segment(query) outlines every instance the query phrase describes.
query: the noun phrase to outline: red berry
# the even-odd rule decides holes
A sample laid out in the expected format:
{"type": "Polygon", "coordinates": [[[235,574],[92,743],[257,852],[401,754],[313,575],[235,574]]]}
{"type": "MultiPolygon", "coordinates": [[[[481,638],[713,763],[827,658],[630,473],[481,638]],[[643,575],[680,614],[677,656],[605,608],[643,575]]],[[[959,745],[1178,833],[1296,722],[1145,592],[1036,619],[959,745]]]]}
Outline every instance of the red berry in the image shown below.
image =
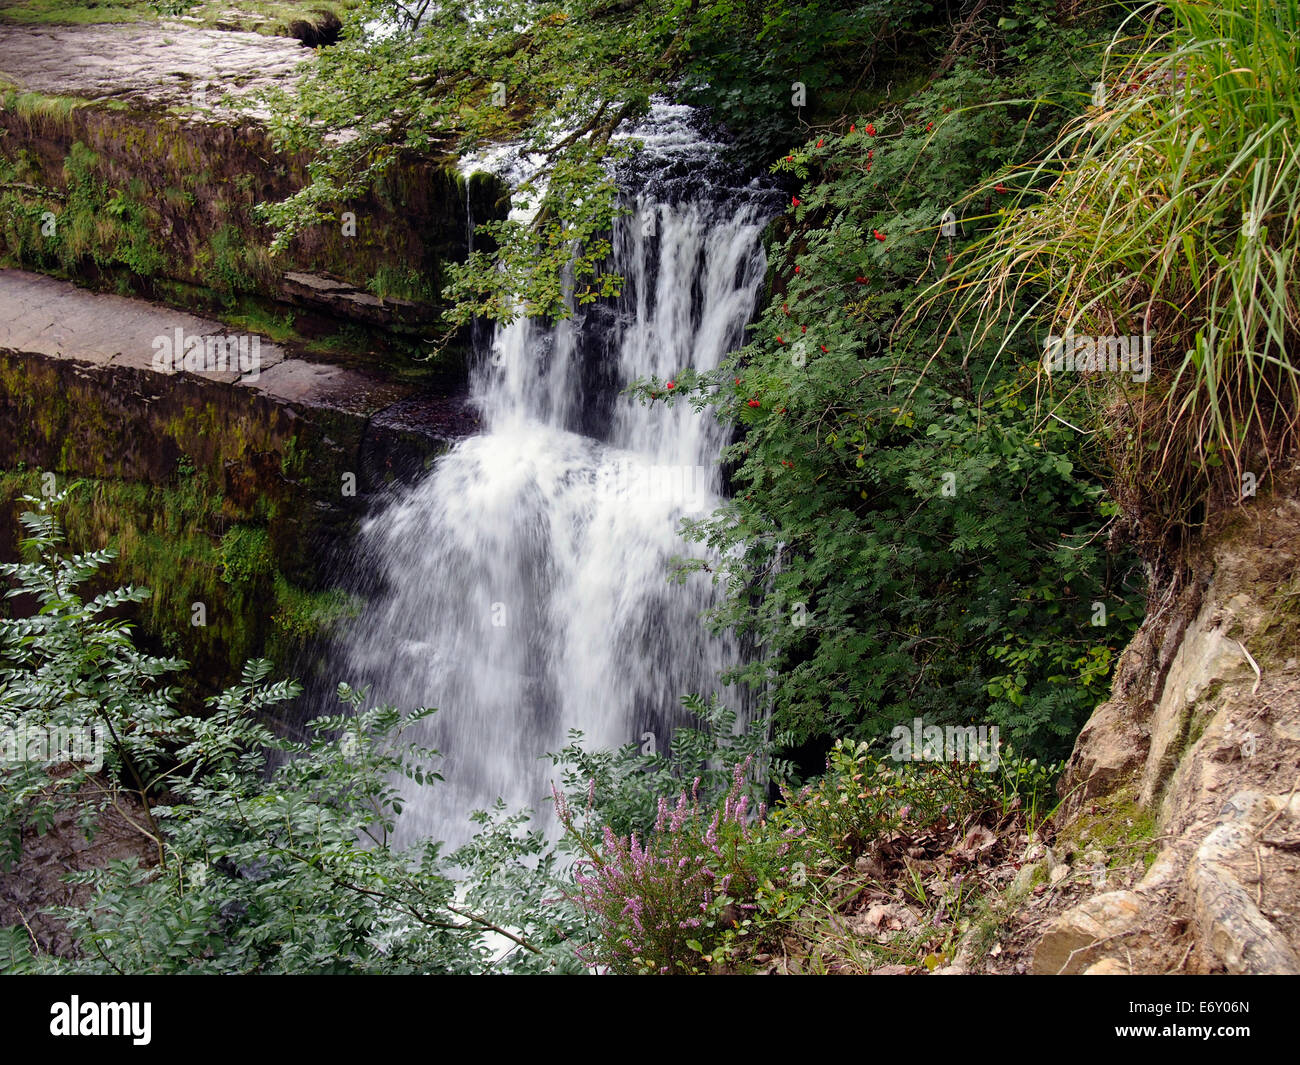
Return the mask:
{"type": "Polygon", "coordinates": [[[739,386],[741,383],[741,379],[737,377],[734,380],[735,385],[739,386]]]}
{"type": "Polygon", "coordinates": [[[856,283],[861,284],[867,284],[869,280],[866,276],[857,276],[856,279],[856,283]]]}
{"type": "Polygon", "coordinates": [[[927,132],[933,130],[933,122],[927,122],[926,127],[927,132]]]}
{"type": "Polygon", "coordinates": [[[820,148],[823,147],[824,142],[823,139],[819,139],[816,146],[816,147],[820,148]]]}
{"type": "Polygon", "coordinates": [[[995,185],[995,191],[999,193],[1004,193],[1009,192],[1007,188],[1003,183],[999,183],[995,185]]]}
{"type": "Polygon", "coordinates": [[[801,202],[797,197],[792,197],[792,206],[796,207],[800,206],[801,202]]]}
{"type": "Polygon", "coordinates": [[[783,338],[780,334],[776,336],[776,341],[779,345],[784,343],[783,338]]]}
{"type": "Polygon", "coordinates": [[[851,133],[855,132],[856,126],[855,128],[855,124],[851,124],[850,127],[850,133],[851,133]]]}
{"type": "Polygon", "coordinates": [[[788,303],[783,303],[783,310],[785,315],[789,315],[788,303]]]}
{"type": "Polygon", "coordinates": [[[797,274],[801,272],[801,267],[797,264],[794,268],[794,272],[797,274]]]}
{"type": "Polygon", "coordinates": [[[827,353],[828,349],[827,349],[826,345],[822,344],[824,345],[820,345],[820,348],[823,353],[827,353]]]}
{"type": "Polygon", "coordinates": [[[887,239],[885,234],[881,233],[879,230],[873,229],[873,235],[877,241],[883,242],[887,239]]]}
{"type": "Polygon", "coordinates": [[[806,325],[802,325],[804,326],[801,326],[801,333],[807,334],[806,333],[807,329],[806,325]]]}
{"type": "Polygon", "coordinates": [[[669,380],[666,384],[667,389],[671,390],[675,388],[675,382],[669,380]]]}
{"type": "Polygon", "coordinates": [[[866,133],[870,136],[876,136],[876,130],[873,124],[869,123],[865,128],[866,133]]]}
{"type": "Polygon", "coordinates": [[[761,406],[760,401],[756,399],[752,399],[748,401],[748,406],[752,408],[756,408],[761,406]]]}

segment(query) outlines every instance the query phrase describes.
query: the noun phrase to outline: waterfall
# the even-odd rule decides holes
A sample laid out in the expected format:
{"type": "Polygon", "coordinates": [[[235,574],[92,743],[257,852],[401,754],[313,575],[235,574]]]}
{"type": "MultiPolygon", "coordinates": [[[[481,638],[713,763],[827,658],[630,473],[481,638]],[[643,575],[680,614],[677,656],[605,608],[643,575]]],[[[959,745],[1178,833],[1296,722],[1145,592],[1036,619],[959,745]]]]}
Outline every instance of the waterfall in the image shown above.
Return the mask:
{"type": "Polygon", "coordinates": [[[465,815],[502,797],[511,808],[532,807],[546,826],[552,765],[542,756],[563,746],[571,729],[580,729],[593,747],[653,742],[664,751],[684,694],[721,692],[736,707],[741,695],[721,689],[719,677],[739,656],[734,638],[711,635],[701,617],[717,595],[707,574],[694,574],[683,586],[668,582],[668,560],[692,549],[677,532],[683,516],[705,514],[718,504],[724,427],[686,402],[645,405],[621,392],[630,381],[653,374],[665,378],[683,367],[711,368],[742,341],[766,268],[759,236],[771,209],[770,196],[757,185],[722,189],[705,167],[718,148],[703,141],[688,109],[659,104],[639,133],[647,147],[619,178],[634,212],[615,223],[613,268],[626,279],[620,298],[590,306],[554,328],[526,319],[498,329],[477,357],[470,384],[485,430],[440,458],[427,476],[362,525],[358,563],[380,589],[346,636],[339,675],[371,686],[371,700],[440,708],[419,739],[441,750],[444,783],[422,791],[403,814],[402,838],[440,838],[453,845],[470,835],[465,815]]]}

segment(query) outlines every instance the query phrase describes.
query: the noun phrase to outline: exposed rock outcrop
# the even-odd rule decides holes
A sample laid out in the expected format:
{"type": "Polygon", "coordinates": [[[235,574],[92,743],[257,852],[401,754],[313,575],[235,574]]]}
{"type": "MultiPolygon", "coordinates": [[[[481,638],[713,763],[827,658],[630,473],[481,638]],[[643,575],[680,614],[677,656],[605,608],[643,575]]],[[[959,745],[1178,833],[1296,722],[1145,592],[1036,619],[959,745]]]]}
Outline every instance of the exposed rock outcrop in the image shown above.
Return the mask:
{"type": "Polygon", "coordinates": [[[1031,964],[1033,972],[1146,973],[1157,972],[1300,973],[1300,578],[1300,477],[1294,469],[1279,479],[1271,494],[1247,504],[1207,537],[1192,566],[1193,578],[1177,595],[1156,606],[1120,660],[1111,700],[1099,707],[1079,737],[1060,787],[1065,801],[1057,820],[1057,837],[1078,850],[1105,820],[1108,808],[1139,813],[1104,843],[1103,858],[1115,868],[1143,848],[1155,856],[1149,870],[1128,890],[1090,894],[1041,919],[1031,964]],[[1148,831],[1131,831],[1142,820],[1148,831]]]}
{"type": "MultiPolygon", "coordinates": [[[[59,488],[84,476],[103,486],[121,486],[88,507],[88,517],[68,531],[77,550],[113,547],[121,536],[129,546],[112,578],[153,588],[148,636],[160,640],[177,633],[201,683],[219,688],[237,674],[246,656],[269,653],[265,642],[279,632],[302,638],[303,621],[290,616],[294,597],[336,584],[329,547],[343,542],[367,503],[387,484],[416,478],[454,440],[476,430],[476,418],[461,396],[433,394],[413,383],[391,380],[363,366],[327,364],[259,336],[256,368],[159,370],[153,364],[156,337],[230,337],[224,324],[142,300],[91,292],[45,276],[0,270],[0,449],[16,478],[53,471],[59,488]],[[224,564],[243,527],[253,531],[266,552],[247,564],[244,586],[232,589],[224,564]],[[202,527],[179,528],[180,516],[166,514],[160,492],[186,507],[185,521],[202,527]],[[203,630],[190,627],[193,600],[203,600],[211,610],[203,630]],[[201,518],[186,494],[201,484],[207,501],[201,518]],[[281,588],[281,579],[301,592],[281,588]]],[[[3,508],[12,523],[0,540],[0,558],[14,558],[19,504],[3,508]]],[[[26,481],[8,488],[9,495],[45,488],[26,481]]]]}

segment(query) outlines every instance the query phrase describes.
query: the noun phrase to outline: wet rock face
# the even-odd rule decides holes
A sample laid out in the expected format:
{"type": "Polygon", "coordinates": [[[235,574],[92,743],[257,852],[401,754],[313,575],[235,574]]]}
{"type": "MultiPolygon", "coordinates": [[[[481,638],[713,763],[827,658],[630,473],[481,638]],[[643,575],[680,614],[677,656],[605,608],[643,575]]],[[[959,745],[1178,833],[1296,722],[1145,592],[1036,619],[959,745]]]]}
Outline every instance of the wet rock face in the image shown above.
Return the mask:
{"type": "MultiPolygon", "coordinates": [[[[271,234],[255,217],[255,205],[285,199],[306,182],[308,158],[275,152],[252,97],[260,88],[293,86],[299,65],[339,32],[338,20],[304,6],[289,38],[242,32],[257,15],[233,10],[230,27],[206,28],[177,22],[103,26],[0,26],[0,257],[25,269],[0,271],[0,468],[8,492],[30,491],[34,470],[95,479],[78,532],[78,547],[100,547],[111,534],[142,544],[162,524],[186,524],[173,557],[124,552],[118,577],[162,588],[143,627],[154,642],[183,631],[186,656],[210,691],[230,682],[246,656],[272,652],[267,639],[302,638],[318,607],[304,598],[336,584],[331,553],[386,486],[418,478],[452,441],[478,428],[464,397],[465,344],[451,343],[437,365],[418,374],[422,384],[392,380],[390,359],[434,330],[445,264],[467,254],[470,217],[483,222],[508,209],[503,187],[487,174],[464,179],[439,158],[401,160],[363,198],[338,205],[339,217],[307,230],[280,256],[265,250],[271,234]],[[229,329],[210,315],[235,308],[253,322],[291,318],[297,338],[338,337],[326,360],[305,356],[301,342],[274,343],[255,326],[229,329]],[[188,631],[188,598],[227,602],[228,610],[212,611],[201,639],[188,631]],[[226,547],[258,563],[237,589],[227,580],[226,547]],[[172,303],[167,305],[78,288],[49,274],[172,303]],[[225,361],[190,363],[186,341],[196,337],[225,361]],[[205,510],[183,502],[200,483],[205,510]],[[232,528],[258,550],[225,542],[232,528]],[[169,347],[173,364],[157,365],[169,347]]],[[[0,554],[13,549],[17,508],[6,531],[0,554]]]]}
{"type": "Polygon", "coordinates": [[[12,107],[0,110],[0,159],[22,168],[24,186],[51,191],[24,197],[32,211],[26,231],[0,237],[0,249],[30,268],[58,270],[95,280],[108,263],[120,262],[135,290],[152,295],[162,281],[196,286],[212,300],[241,296],[323,312],[335,320],[402,332],[426,328],[441,308],[432,303],[377,297],[371,289],[384,277],[417,280],[423,293],[440,291],[445,262],[462,259],[467,252],[465,195],[456,175],[435,163],[414,161],[398,166],[364,199],[340,206],[338,224],[322,224],[303,233],[281,257],[265,252],[271,233],[253,217],[256,204],[284,199],[305,182],[305,159],[277,156],[265,131],[253,121],[204,122],[173,114],[106,109],[88,105],[73,108],[66,116],[23,114],[12,107]],[[100,233],[106,224],[110,233],[99,245],[73,250],[58,240],[58,229],[100,233]],[[88,202],[76,190],[102,188],[104,203],[88,202]],[[53,240],[39,230],[42,209],[53,219],[53,240]],[[127,243],[146,248],[149,265],[140,266],[141,254],[123,254],[127,243]],[[110,212],[109,200],[129,211],[130,227],[110,212]]]}
{"type": "Polygon", "coordinates": [[[223,338],[228,352],[233,332],[221,323],[144,301],[82,290],[68,283],[20,271],[0,270],[0,455],[13,462],[93,476],[162,483],[171,478],[182,455],[240,494],[256,491],[310,513],[316,504],[346,511],[356,509],[368,491],[388,481],[395,457],[399,471],[422,468],[425,459],[477,426],[460,399],[422,396],[413,385],[391,382],[364,370],[311,361],[258,336],[237,338],[259,355],[255,365],[205,369],[186,338],[223,338]],[[164,352],[181,348],[197,357],[194,365],[163,361],[164,352]],[[340,487],[348,473],[355,475],[357,492],[346,496],[340,487]],[[382,454],[378,464],[367,457],[375,450],[382,454]]]}
{"type": "Polygon", "coordinates": [[[289,35],[308,47],[325,47],[337,43],[343,28],[339,19],[333,12],[317,11],[315,21],[295,20],[289,25],[289,35]]]}
{"type": "MultiPolygon", "coordinates": [[[[127,282],[138,292],[174,298],[169,282],[192,286],[206,299],[254,298],[325,314],[335,321],[407,333],[426,328],[438,314],[445,264],[467,255],[469,207],[481,221],[499,211],[500,193],[487,178],[468,184],[437,159],[404,159],[361,200],[338,205],[339,217],[304,232],[283,255],[273,257],[265,250],[271,234],[253,215],[256,204],[284,200],[307,181],[307,156],[276,153],[251,95],[262,88],[292,87],[299,66],[313,56],[295,40],[171,24],[0,28],[0,73],[20,91],[63,100],[59,106],[11,93],[0,107],[0,169],[9,168],[23,195],[12,206],[27,220],[0,231],[0,252],[28,268],[127,282]],[[55,233],[41,231],[42,210],[54,219],[55,233]],[[73,243],[65,238],[72,231],[96,236],[73,243]],[[99,189],[103,204],[86,192],[99,189]]],[[[319,23],[303,23],[303,34],[314,34],[319,23]]]]}
{"type": "Polygon", "coordinates": [[[77,550],[102,548],[120,533],[128,546],[107,588],[130,582],[155,588],[154,608],[140,620],[146,636],[158,642],[172,632],[192,666],[189,676],[209,694],[234,681],[246,657],[287,655],[269,641],[301,638],[309,616],[291,614],[301,597],[336,584],[332,550],[347,539],[357,518],[391,486],[416,479],[458,438],[478,428],[472,411],[462,397],[430,395],[413,384],[389,381],[363,367],[325,364],[259,336],[259,365],[213,370],[157,367],[158,341],[183,336],[230,340],[223,324],[150,302],[88,291],[45,276],[0,269],[0,475],[7,479],[0,497],[0,559],[16,559],[18,494],[44,490],[43,474],[54,472],[56,488],[89,477],[95,502],[82,501],[68,532],[77,550]],[[224,568],[230,530],[258,544],[258,562],[234,588],[224,568]],[[187,613],[196,599],[212,608],[203,629],[191,628],[187,613]],[[170,545],[161,561],[140,543],[161,537],[170,545]],[[299,591],[281,592],[281,579],[299,591]]]}

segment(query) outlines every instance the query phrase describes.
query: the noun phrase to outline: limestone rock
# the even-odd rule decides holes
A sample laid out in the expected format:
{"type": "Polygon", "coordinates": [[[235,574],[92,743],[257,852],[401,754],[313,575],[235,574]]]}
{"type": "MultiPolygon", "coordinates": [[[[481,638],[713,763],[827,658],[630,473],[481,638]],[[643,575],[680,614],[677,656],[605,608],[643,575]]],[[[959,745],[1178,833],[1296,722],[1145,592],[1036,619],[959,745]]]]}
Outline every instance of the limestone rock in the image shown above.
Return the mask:
{"type": "Polygon", "coordinates": [[[1084,971],[1084,975],[1129,975],[1130,971],[1126,963],[1112,956],[1106,957],[1091,965],[1084,971]]]}
{"type": "Polygon", "coordinates": [[[1277,928],[1265,918],[1228,867],[1235,857],[1254,848],[1256,833],[1253,824],[1286,800],[1271,799],[1256,792],[1242,791],[1224,806],[1220,824],[1205,838],[1189,867],[1188,878],[1194,902],[1194,916],[1206,951],[1234,974],[1300,974],[1300,959],[1277,928]]]}
{"type": "Polygon", "coordinates": [[[1142,764],[1146,754],[1146,739],[1127,717],[1125,705],[1119,700],[1112,700],[1098,706],[1080,734],[1068,769],[1071,791],[1079,784],[1077,799],[1086,799],[1105,794],[1142,764]]]}
{"type": "Polygon", "coordinates": [[[1133,928],[1140,919],[1143,907],[1141,897],[1131,891],[1115,891],[1095,896],[1061,914],[1043,936],[1034,952],[1032,971],[1036,974],[1074,974],[1083,972],[1094,959],[1096,952],[1089,949],[1095,944],[1133,928]]]}

